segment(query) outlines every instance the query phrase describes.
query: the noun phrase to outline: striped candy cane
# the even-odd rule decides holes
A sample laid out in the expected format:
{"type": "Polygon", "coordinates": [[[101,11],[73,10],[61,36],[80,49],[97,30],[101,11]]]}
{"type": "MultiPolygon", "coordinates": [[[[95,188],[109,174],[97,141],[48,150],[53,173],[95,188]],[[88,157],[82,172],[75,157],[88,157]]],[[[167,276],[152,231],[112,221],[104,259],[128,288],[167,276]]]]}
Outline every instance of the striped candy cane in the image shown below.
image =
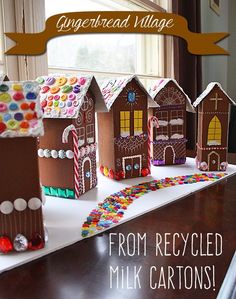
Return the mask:
{"type": "Polygon", "coordinates": [[[64,129],[62,136],[62,142],[64,143],[68,143],[68,137],[70,132],[72,132],[73,140],[74,162],[74,172],[75,190],[75,198],[79,199],[79,162],[78,164],[79,156],[78,141],[78,137],[75,126],[74,125],[70,125],[64,129]]]}
{"type": "Polygon", "coordinates": [[[151,172],[151,138],[153,134],[151,134],[152,132],[151,133],[152,128],[156,127],[157,129],[159,126],[157,117],[153,116],[149,118],[148,125],[148,165],[149,175],[151,172]]]}

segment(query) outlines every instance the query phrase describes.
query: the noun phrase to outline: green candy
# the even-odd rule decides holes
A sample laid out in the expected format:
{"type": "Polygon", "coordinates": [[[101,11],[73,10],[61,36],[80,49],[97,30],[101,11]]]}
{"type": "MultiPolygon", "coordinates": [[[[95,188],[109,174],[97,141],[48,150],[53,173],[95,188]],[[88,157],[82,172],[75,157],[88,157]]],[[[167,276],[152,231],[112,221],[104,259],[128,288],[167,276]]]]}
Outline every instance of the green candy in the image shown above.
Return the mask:
{"type": "Polygon", "coordinates": [[[61,91],[64,93],[68,93],[72,91],[73,87],[70,85],[66,85],[62,87],[61,91]]]}
{"type": "Polygon", "coordinates": [[[5,92],[9,90],[9,89],[8,85],[4,84],[1,84],[0,87],[0,91],[5,92]]]}
{"type": "Polygon", "coordinates": [[[43,77],[39,77],[35,80],[40,84],[43,84],[45,80],[44,79],[43,77]]]}

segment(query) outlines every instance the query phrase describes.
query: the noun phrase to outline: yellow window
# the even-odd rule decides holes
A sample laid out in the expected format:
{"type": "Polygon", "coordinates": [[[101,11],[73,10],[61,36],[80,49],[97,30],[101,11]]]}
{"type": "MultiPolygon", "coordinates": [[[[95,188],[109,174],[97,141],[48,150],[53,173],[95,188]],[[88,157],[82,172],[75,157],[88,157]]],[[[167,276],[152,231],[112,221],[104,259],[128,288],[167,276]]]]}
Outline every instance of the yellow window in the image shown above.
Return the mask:
{"type": "Polygon", "coordinates": [[[221,141],[222,133],[221,123],[218,117],[216,116],[214,116],[210,122],[209,124],[208,131],[208,137],[207,144],[210,145],[221,145],[221,141]]]}
{"type": "Polygon", "coordinates": [[[141,110],[134,110],[134,135],[139,135],[143,133],[143,111],[141,110]]]}
{"type": "Polygon", "coordinates": [[[126,137],[130,135],[130,111],[120,111],[120,134],[122,137],[126,137]]]}

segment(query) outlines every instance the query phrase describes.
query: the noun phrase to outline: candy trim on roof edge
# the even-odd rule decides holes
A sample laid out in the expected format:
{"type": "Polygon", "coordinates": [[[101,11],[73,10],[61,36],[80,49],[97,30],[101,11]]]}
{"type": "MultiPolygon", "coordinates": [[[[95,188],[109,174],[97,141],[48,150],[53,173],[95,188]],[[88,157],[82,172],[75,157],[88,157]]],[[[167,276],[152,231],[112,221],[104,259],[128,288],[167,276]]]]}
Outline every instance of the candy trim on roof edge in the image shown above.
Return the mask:
{"type": "Polygon", "coordinates": [[[196,108],[212,90],[216,85],[220,88],[220,89],[226,96],[233,105],[236,105],[236,103],[225,91],[222,87],[220,83],[218,82],[212,82],[208,84],[206,88],[195,101],[194,100],[193,106],[196,108]]]}
{"type": "Polygon", "coordinates": [[[123,76],[117,77],[110,79],[104,81],[101,86],[101,91],[104,98],[104,102],[106,106],[108,111],[110,111],[111,108],[114,103],[128,83],[130,83],[134,78],[138,84],[139,84],[140,88],[144,91],[148,98],[148,108],[157,107],[158,107],[157,103],[152,99],[150,95],[137,76],[138,75],[130,75],[128,76],[123,76]],[[106,94],[103,91],[103,90],[109,83],[115,81],[113,80],[118,80],[122,81],[123,80],[121,87],[117,92],[116,91],[108,102],[106,102],[105,97],[106,94]]]}
{"type": "MultiPolygon", "coordinates": [[[[193,106],[191,102],[191,100],[187,94],[185,93],[183,89],[178,83],[175,79],[171,78],[161,78],[155,82],[161,81],[157,87],[155,91],[153,91],[153,87],[156,83],[152,85],[149,89],[149,93],[152,98],[155,99],[155,98],[160,91],[171,81],[175,84],[186,97],[187,100],[186,105],[186,110],[189,112],[193,113],[197,112],[195,111],[193,106]]],[[[161,107],[158,105],[157,103],[158,107],[161,107]]]]}

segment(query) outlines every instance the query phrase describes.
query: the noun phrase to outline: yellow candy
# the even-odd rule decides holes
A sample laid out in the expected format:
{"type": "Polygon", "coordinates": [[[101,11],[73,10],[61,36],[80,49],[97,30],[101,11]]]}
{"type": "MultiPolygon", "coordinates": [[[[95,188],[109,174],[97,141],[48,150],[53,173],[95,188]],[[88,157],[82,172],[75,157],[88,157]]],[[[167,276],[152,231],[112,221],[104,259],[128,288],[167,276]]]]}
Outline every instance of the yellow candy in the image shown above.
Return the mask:
{"type": "Polygon", "coordinates": [[[18,91],[22,91],[23,90],[22,85],[18,84],[13,84],[12,87],[13,90],[18,91]]]}
{"type": "Polygon", "coordinates": [[[106,167],[105,166],[103,172],[105,176],[108,176],[109,172],[108,168],[106,167]]]}
{"type": "Polygon", "coordinates": [[[60,77],[56,79],[56,84],[60,86],[62,86],[67,82],[67,78],[63,77],[60,77]]]}
{"type": "Polygon", "coordinates": [[[64,93],[61,97],[61,100],[64,101],[67,99],[67,95],[65,94],[64,93]]]}
{"type": "Polygon", "coordinates": [[[11,97],[10,94],[6,93],[2,93],[1,95],[0,93],[0,102],[9,103],[11,101],[11,97]]]}

